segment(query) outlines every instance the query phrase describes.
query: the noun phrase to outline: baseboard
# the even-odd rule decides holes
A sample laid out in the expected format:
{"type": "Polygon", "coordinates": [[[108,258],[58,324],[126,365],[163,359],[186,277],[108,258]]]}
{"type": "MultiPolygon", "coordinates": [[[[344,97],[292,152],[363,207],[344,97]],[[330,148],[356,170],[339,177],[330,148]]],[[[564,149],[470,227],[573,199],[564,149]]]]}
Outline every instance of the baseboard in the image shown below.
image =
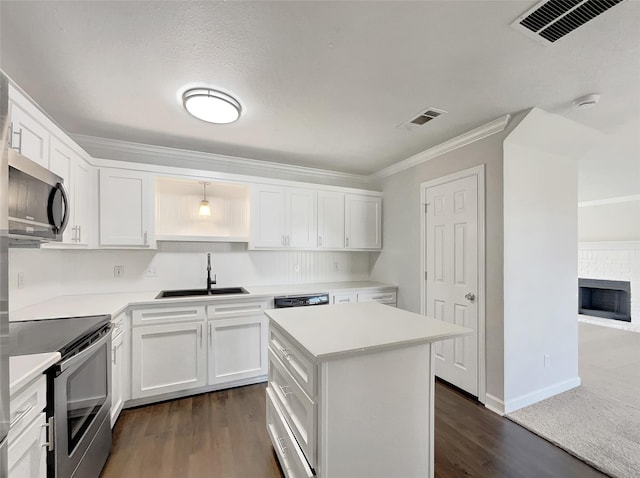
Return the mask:
{"type": "Polygon", "coordinates": [[[505,405],[504,401],[488,393],[486,393],[485,407],[491,411],[501,416],[504,416],[505,405]]]}
{"type": "Polygon", "coordinates": [[[504,405],[504,415],[515,411],[519,409],[538,402],[550,397],[577,387],[581,385],[581,381],[580,377],[574,377],[574,378],[561,382],[555,384],[518,397],[512,400],[506,401],[504,405]]]}

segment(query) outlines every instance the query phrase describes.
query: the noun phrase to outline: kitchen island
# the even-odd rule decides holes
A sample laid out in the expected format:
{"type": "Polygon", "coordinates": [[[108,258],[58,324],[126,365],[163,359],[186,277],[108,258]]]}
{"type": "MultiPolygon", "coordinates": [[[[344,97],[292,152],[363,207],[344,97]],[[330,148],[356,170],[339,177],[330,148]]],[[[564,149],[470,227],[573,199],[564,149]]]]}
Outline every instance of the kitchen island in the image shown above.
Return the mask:
{"type": "Polygon", "coordinates": [[[471,330],[377,303],[351,304],[269,310],[269,384],[267,390],[267,429],[285,474],[290,478],[305,477],[334,478],[364,476],[371,478],[396,476],[405,478],[433,476],[433,433],[434,393],[433,342],[470,334],[471,330]]]}

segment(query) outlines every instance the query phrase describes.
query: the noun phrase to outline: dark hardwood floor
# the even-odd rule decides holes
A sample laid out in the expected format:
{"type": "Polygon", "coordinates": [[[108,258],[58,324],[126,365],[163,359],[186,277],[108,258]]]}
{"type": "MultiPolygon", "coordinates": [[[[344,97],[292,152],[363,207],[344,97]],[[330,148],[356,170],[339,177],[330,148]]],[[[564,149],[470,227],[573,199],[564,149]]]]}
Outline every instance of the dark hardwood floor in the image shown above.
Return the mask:
{"type": "MultiPolygon", "coordinates": [[[[112,452],[101,478],[187,478],[246,478],[279,478],[283,476],[265,429],[265,383],[205,394],[123,411],[114,430],[112,452]]],[[[605,476],[562,450],[512,422],[491,412],[451,387],[436,382],[435,464],[435,478],[453,477],[506,478],[588,478],[605,476]]]]}

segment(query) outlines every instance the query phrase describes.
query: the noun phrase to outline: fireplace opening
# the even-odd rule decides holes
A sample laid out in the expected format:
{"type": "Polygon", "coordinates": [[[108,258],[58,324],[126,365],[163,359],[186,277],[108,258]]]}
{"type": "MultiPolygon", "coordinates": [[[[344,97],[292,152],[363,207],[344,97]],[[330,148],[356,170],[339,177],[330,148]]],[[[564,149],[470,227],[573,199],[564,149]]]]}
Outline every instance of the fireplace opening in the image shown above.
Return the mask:
{"type": "Polygon", "coordinates": [[[610,319],[629,322],[631,321],[630,310],[630,282],[589,279],[579,279],[579,313],[581,314],[610,319]]]}

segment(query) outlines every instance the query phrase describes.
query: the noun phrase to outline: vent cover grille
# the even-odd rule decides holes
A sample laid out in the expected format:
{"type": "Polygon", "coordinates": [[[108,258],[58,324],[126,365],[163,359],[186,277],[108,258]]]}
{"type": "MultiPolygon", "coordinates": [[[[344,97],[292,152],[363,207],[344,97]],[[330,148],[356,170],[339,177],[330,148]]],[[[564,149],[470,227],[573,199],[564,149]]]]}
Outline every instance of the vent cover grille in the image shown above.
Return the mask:
{"type": "Polygon", "coordinates": [[[628,0],[546,0],[515,20],[511,25],[515,29],[544,44],[551,44],[615,6],[628,0]]]}
{"type": "Polygon", "coordinates": [[[430,107],[425,111],[408,121],[398,126],[409,130],[414,129],[425,124],[441,115],[446,113],[446,111],[430,107]]]}

